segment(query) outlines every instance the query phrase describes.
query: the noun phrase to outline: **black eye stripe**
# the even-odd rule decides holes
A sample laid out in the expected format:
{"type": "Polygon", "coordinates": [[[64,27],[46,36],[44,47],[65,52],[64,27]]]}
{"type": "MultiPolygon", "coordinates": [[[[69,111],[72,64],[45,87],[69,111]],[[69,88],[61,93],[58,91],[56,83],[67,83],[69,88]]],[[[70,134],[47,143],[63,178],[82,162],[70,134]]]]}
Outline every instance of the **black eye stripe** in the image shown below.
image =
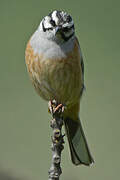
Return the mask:
{"type": "Polygon", "coordinates": [[[72,29],[74,29],[74,25],[70,26],[72,27],[66,27],[62,28],[63,32],[67,32],[72,29]]]}
{"type": "Polygon", "coordinates": [[[74,34],[73,32],[69,37],[67,37],[63,34],[65,33],[61,33],[61,35],[64,40],[64,41],[68,41],[74,34]]]}
{"type": "Polygon", "coordinates": [[[69,28],[72,29],[73,28],[74,30],[74,24],[69,28]]]}
{"type": "Polygon", "coordinates": [[[68,15],[66,20],[67,22],[71,22],[72,21],[72,17],[69,15],[68,15]]]}
{"type": "Polygon", "coordinates": [[[51,19],[50,22],[50,23],[54,28],[56,25],[55,21],[51,19]]]}
{"type": "Polygon", "coordinates": [[[66,27],[62,29],[64,33],[65,32],[68,32],[70,29],[67,27],[66,27]]]}
{"type": "Polygon", "coordinates": [[[44,27],[44,23],[42,22],[43,31],[46,32],[48,30],[53,30],[53,27],[49,28],[46,28],[44,27]]]}
{"type": "Polygon", "coordinates": [[[44,23],[42,22],[43,31],[46,32],[46,28],[44,27],[44,23]]]}
{"type": "Polygon", "coordinates": [[[46,28],[46,30],[53,30],[52,26],[51,28],[46,28]]]}

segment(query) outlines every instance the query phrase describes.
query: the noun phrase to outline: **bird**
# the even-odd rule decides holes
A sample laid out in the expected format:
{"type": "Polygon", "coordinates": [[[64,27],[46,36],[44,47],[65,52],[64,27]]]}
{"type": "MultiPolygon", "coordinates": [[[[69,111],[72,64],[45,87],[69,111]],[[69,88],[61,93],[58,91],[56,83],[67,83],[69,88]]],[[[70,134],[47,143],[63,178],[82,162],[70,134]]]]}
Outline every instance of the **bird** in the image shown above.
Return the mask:
{"type": "Polygon", "coordinates": [[[72,163],[75,165],[82,165],[90,166],[94,161],[89,149],[88,145],[82,126],[79,116],[80,105],[80,101],[83,94],[85,88],[84,81],[84,65],[83,58],[79,42],[76,36],[75,32],[75,28],[74,24],[73,19],[67,12],[59,10],[54,10],[42,19],[37,29],[31,37],[27,44],[25,52],[25,60],[29,76],[35,89],[39,96],[48,101],[55,100],[60,103],[65,104],[66,108],[64,115],[64,119],[65,129],[67,136],[71,157],[72,163]]]}

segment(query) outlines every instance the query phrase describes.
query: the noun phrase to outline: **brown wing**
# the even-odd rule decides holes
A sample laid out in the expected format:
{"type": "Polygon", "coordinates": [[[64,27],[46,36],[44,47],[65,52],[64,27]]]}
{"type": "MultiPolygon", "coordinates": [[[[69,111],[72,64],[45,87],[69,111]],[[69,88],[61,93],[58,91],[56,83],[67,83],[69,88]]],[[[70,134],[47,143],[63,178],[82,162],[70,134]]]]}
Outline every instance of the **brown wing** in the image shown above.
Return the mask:
{"type": "Polygon", "coordinates": [[[81,50],[78,39],[77,38],[76,36],[77,43],[80,49],[80,54],[81,58],[80,59],[81,63],[82,77],[82,87],[80,91],[80,98],[82,96],[84,89],[85,91],[84,78],[84,63],[81,50]]]}

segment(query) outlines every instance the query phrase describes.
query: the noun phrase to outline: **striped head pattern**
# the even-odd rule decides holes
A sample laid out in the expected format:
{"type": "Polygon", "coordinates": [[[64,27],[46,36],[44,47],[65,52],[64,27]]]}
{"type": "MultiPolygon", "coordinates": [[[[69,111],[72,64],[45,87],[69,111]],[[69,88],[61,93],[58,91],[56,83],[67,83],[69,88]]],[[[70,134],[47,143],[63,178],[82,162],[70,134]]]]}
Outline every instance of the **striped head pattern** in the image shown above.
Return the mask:
{"type": "Polygon", "coordinates": [[[40,24],[39,28],[43,33],[52,34],[52,36],[56,37],[63,40],[63,41],[67,41],[74,35],[75,31],[74,27],[74,23],[71,16],[65,12],[61,11],[54,10],[56,11],[52,11],[48,16],[44,17],[40,24]]]}

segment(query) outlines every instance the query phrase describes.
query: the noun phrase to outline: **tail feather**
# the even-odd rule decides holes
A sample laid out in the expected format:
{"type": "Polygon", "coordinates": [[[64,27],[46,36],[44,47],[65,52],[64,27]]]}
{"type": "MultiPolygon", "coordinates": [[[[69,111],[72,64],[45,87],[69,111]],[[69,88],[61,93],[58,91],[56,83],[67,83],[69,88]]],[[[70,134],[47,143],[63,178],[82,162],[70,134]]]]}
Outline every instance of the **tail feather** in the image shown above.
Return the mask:
{"type": "Polygon", "coordinates": [[[77,165],[81,164],[88,165],[88,166],[94,162],[94,161],[90,153],[87,143],[82,127],[81,123],[79,119],[75,121],[71,120],[73,119],[67,118],[65,120],[65,128],[68,139],[71,155],[71,159],[73,163],[73,164],[77,165]]]}

